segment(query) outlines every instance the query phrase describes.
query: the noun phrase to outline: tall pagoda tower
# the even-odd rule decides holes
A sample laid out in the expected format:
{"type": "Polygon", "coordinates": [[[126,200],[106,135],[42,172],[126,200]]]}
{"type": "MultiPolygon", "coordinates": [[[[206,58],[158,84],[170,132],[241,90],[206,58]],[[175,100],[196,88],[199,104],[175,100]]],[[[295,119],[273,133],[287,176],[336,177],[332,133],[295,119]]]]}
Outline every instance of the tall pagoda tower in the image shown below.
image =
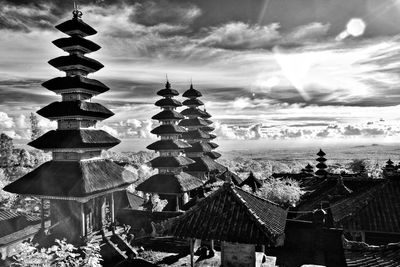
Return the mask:
{"type": "Polygon", "coordinates": [[[318,176],[324,178],[328,175],[327,170],[326,172],[327,166],[325,162],[328,160],[325,157],[326,154],[324,153],[321,148],[317,154],[318,158],[315,160],[319,162],[318,163],[316,166],[318,170],[314,173],[318,176]]]}
{"type": "Polygon", "coordinates": [[[151,166],[158,169],[158,174],[152,176],[137,186],[137,190],[149,193],[155,193],[159,194],[161,198],[168,200],[168,205],[165,210],[180,210],[180,208],[188,199],[187,193],[202,186],[203,182],[199,179],[183,171],[183,168],[195,162],[183,155],[184,150],[190,148],[190,145],[186,142],[179,139],[187,130],[183,127],[176,124],[179,120],[183,119],[183,115],[174,110],[183,105],[172,97],[180,95],[176,90],[172,89],[170,83],[167,81],[164,89],[160,90],[156,93],[163,98],[154,103],[163,110],[151,118],[159,121],[161,124],[150,132],[162,138],[161,140],[154,142],[146,148],[156,151],[160,156],[150,161],[151,166]]]}
{"type": "Polygon", "coordinates": [[[101,63],[84,55],[99,50],[100,46],[84,37],[96,34],[95,30],[81,19],[82,13],[76,8],[73,12],[73,18],[56,26],[57,29],[70,36],[52,41],[55,45],[69,54],[49,60],[49,64],[61,71],[65,72],[66,76],[52,79],[41,84],[47,89],[61,96],[61,101],[52,103],[41,109],[36,113],[51,120],[57,121],[57,129],[49,131],[28,144],[33,147],[52,153],[52,160],[44,163],[34,170],[4,188],[6,191],[22,195],[39,197],[43,200],[50,200],[50,214],[52,233],[56,236],[66,237],[69,242],[78,242],[93,232],[103,229],[108,222],[114,223],[114,203],[113,192],[124,189],[135,180],[133,174],[109,160],[101,158],[101,151],[117,145],[120,141],[104,131],[95,128],[96,122],[110,117],[114,114],[99,103],[91,102],[92,97],[105,92],[110,89],[99,81],[87,78],[88,74],[95,72],[104,67],[101,63]]]}
{"type": "Polygon", "coordinates": [[[212,116],[207,112],[198,107],[204,105],[202,101],[197,99],[203,95],[198,90],[194,89],[192,83],[189,89],[183,93],[183,97],[188,98],[182,103],[188,107],[181,112],[186,118],[180,121],[179,125],[187,128],[187,132],[183,133],[183,137],[192,147],[185,149],[186,155],[196,162],[188,166],[187,172],[202,179],[208,180],[210,176],[220,172],[224,172],[226,168],[220,164],[214,161],[222,155],[212,150],[219,146],[211,141],[217,137],[215,135],[210,133],[215,129],[210,126],[213,122],[208,119],[212,116]]]}

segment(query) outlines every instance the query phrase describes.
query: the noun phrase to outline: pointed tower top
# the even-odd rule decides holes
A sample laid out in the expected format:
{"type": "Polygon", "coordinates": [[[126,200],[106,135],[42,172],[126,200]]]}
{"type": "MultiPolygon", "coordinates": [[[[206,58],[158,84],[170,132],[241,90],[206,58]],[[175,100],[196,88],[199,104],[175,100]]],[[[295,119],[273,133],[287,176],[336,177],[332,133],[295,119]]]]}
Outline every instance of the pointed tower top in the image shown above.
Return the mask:
{"type": "Polygon", "coordinates": [[[322,157],[326,155],[325,152],[321,151],[323,150],[321,148],[317,154],[318,156],[322,157]]]}
{"type": "Polygon", "coordinates": [[[77,5],[75,1],[74,2],[74,9],[72,13],[73,15],[73,19],[79,19],[81,18],[83,13],[79,10],[77,5]]]}

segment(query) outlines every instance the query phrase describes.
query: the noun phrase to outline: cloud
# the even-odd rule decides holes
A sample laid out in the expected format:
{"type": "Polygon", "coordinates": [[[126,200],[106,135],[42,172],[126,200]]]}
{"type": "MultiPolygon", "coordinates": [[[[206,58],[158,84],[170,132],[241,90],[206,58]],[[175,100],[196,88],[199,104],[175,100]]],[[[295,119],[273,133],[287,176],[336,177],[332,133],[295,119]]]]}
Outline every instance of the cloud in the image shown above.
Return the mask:
{"type": "Polygon", "coordinates": [[[12,118],[8,116],[8,114],[4,112],[0,112],[0,127],[8,129],[12,128],[15,124],[12,118]]]}

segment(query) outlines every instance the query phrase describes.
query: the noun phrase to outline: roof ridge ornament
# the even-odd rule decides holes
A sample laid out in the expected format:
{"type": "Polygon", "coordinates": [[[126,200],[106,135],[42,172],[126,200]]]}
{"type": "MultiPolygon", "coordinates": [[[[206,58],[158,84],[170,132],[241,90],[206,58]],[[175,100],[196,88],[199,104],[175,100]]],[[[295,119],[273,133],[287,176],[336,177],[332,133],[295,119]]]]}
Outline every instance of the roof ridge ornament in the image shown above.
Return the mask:
{"type": "Polygon", "coordinates": [[[72,13],[73,15],[73,19],[81,19],[81,18],[83,14],[78,8],[78,6],[74,0],[73,5],[74,3],[74,9],[72,13]]]}
{"type": "Polygon", "coordinates": [[[166,89],[170,89],[171,88],[171,84],[170,84],[168,79],[168,75],[166,73],[166,82],[165,87],[166,89]]]}

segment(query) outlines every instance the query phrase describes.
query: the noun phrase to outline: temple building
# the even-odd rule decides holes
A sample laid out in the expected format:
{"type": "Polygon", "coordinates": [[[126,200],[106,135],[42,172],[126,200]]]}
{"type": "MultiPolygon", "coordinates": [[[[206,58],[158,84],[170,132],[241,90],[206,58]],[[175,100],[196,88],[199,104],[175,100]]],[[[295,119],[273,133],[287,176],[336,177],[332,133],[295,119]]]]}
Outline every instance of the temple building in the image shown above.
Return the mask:
{"type": "Polygon", "coordinates": [[[320,150],[317,154],[318,158],[316,160],[319,162],[316,166],[318,170],[314,173],[318,176],[321,177],[326,177],[328,173],[326,170],[327,168],[327,166],[325,162],[328,161],[323,157],[326,155],[320,148],[320,150]]]}
{"type": "MultiPolygon", "coordinates": [[[[99,50],[100,46],[84,37],[96,34],[95,30],[81,19],[82,13],[76,8],[73,12],[73,18],[56,26],[57,29],[70,36],[56,40],[52,43],[69,54],[49,60],[49,64],[61,71],[65,72],[66,76],[54,78],[41,84],[47,89],[61,96],[61,101],[54,102],[39,110],[37,114],[57,122],[57,129],[49,131],[28,144],[33,147],[52,153],[52,159],[4,188],[5,191],[25,196],[35,196],[43,200],[50,200],[50,219],[51,237],[60,238],[66,238],[69,243],[80,244],[89,236],[100,230],[104,230],[106,226],[114,224],[114,192],[126,189],[135,179],[133,174],[109,160],[101,158],[101,151],[115,146],[121,142],[106,132],[95,128],[97,122],[111,117],[113,113],[102,105],[91,101],[92,97],[105,92],[110,89],[105,85],[97,80],[87,78],[88,74],[96,72],[104,66],[99,62],[84,55],[99,50]]],[[[44,233],[45,223],[44,213],[42,212],[42,233],[44,233]]]]}
{"type": "Polygon", "coordinates": [[[192,83],[189,89],[183,93],[183,97],[188,98],[183,103],[187,108],[180,113],[186,117],[179,122],[180,126],[186,127],[187,131],[181,136],[192,146],[185,149],[186,155],[190,158],[195,161],[187,167],[187,172],[203,180],[210,180],[210,175],[214,176],[215,174],[224,172],[226,168],[214,160],[221,156],[220,154],[212,150],[219,146],[218,145],[210,141],[216,138],[216,135],[209,133],[215,129],[210,126],[213,122],[208,119],[212,116],[207,112],[198,107],[204,105],[202,101],[197,99],[203,95],[198,90],[194,89],[192,83]]]}
{"type": "Polygon", "coordinates": [[[183,105],[172,97],[179,95],[176,90],[172,89],[170,83],[167,81],[165,88],[158,91],[157,94],[163,97],[154,104],[163,110],[151,118],[159,121],[161,124],[150,132],[162,138],[161,140],[154,142],[146,148],[158,152],[159,156],[149,162],[151,166],[158,169],[158,173],[152,176],[137,186],[137,190],[148,193],[158,193],[162,199],[168,199],[168,204],[165,210],[174,210],[179,211],[182,206],[188,201],[188,193],[193,190],[202,186],[203,182],[196,177],[183,171],[185,167],[196,162],[191,159],[184,156],[183,153],[186,149],[191,149],[191,145],[179,138],[186,133],[186,129],[176,123],[184,117],[174,109],[183,105]]]}

